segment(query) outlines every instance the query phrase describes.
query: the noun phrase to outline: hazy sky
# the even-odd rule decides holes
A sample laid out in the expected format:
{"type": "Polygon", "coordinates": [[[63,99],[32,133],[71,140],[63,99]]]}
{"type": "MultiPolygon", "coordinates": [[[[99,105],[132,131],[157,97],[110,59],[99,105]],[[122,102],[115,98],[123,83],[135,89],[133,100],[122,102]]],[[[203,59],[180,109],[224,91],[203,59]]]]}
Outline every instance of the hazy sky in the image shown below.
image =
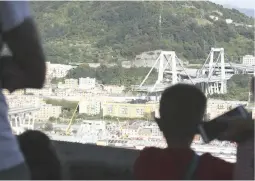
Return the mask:
{"type": "Polygon", "coordinates": [[[250,8],[255,8],[255,0],[210,0],[210,1],[220,4],[225,5],[225,4],[234,6],[240,8],[247,8],[252,9],[250,8]]]}

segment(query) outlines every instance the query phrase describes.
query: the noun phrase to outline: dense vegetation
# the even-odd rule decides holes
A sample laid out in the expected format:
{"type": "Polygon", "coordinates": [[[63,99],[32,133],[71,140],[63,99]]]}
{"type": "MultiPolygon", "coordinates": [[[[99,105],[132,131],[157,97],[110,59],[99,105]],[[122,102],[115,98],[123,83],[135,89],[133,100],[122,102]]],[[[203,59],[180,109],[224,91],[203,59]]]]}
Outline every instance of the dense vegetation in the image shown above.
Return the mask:
{"type": "Polygon", "coordinates": [[[254,24],[254,19],[248,17],[236,10],[226,9],[219,5],[209,2],[177,2],[172,1],[166,2],[108,2],[104,1],[100,2],[84,2],[64,1],[62,2],[31,2],[33,11],[41,33],[43,38],[45,50],[49,61],[65,63],[72,62],[119,62],[123,60],[133,60],[136,54],[146,51],[159,49],[170,50],[174,50],[179,57],[194,62],[202,62],[212,46],[217,47],[224,47],[229,57],[237,58],[246,54],[254,54],[254,46],[253,42],[254,38],[253,28],[237,27],[225,23],[225,19],[231,18],[235,23],[254,24]],[[208,17],[211,15],[218,16],[220,20],[214,21],[208,17]],[[161,26],[159,26],[159,17],[160,11],[162,16],[161,26]]]}
{"type": "Polygon", "coordinates": [[[214,95],[210,97],[214,98],[218,98],[226,100],[233,100],[248,101],[249,91],[249,85],[251,80],[251,76],[249,75],[240,75],[236,74],[238,75],[233,75],[229,81],[228,82],[228,86],[227,84],[228,89],[228,93],[224,95],[214,95]]]}
{"type": "MultiPolygon", "coordinates": [[[[67,76],[69,78],[77,78],[84,77],[96,78],[97,81],[102,84],[119,85],[129,86],[138,84],[142,82],[146,75],[150,70],[149,68],[143,68],[145,67],[137,68],[134,67],[127,69],[120,66],[107,67],[103,65],[95,69],[90,67],[85,64],[84,64],[70,71],[67,76]]],[[[148,78],[146,82],[146,84],[154,84],[156,81],[156,71],[154,70],[148,78]]]]}
{"type": "Polygon", "coordinates": [[[72,110],[74,111],[78,103],[79,102],[73,101],[62,100],[54,99],[45,99],[45,101],[47,104],[51,104],[55,106],[60,106],[63,108],[61,109],[68,110],[72,110]]]}
{"type": "Polygon", "coordinates": [[[47,104],[51,104],[55,106],[61,106],[62,112],[60,116],[58,118],[50,117],[49,121],[52,122],[70,122],[70,120],[74,113],[76,113],[75,115],[75,119],[77,116],[78,110],[75,112],[75,110],[78,104],[78,102],[74,101],[69,101],[62,99],[64,100],[52,99],[45,99],[45,101],[47,104]]]}

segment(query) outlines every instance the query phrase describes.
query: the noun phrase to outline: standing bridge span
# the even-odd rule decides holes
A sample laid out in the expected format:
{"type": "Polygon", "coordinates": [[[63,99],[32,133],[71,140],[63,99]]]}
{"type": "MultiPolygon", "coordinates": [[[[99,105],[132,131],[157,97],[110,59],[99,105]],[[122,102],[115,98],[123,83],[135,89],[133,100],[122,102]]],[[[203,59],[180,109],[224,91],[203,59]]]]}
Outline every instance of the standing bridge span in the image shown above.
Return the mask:
{"type": "Polygon", "coordinates": [[[133,85],[132,88],[133,91],[144,93],[146,92],[147,94],[152,93],[162,92],[165,88],[171,85],[178,83],[184,83],[196,85],[198,87],[207,95],[218,94],[223,94],[227,93],[227,81],[235,74],[240,74],[238,73],[247,74],[252,74],[254,71],[254,67],[231,63],[230,62],[226,63],[225,60],[224,48],[212,48],[205,62],[201,68],[197,70],[192,70],[185,68],[183,63],[176,55],[174,51],[162,51],[152,67],[140,85],[133,85]],[[158,75],[155,84],[151,85],[146,85],[145,83],[148,78],[153,70],[153,69],[157,69],[158,75]]]}
{"type": "Polygon", "coordinates": [[[10,123],[14,133],[19,134],[26,130],[27,129],[34,129],[35,121],[35,115],[34,113],[40,109],[40,107],[36,107],[30,106],[32,107],[13,108],[10,108],[8,112],[8,115],[10,123]]]}

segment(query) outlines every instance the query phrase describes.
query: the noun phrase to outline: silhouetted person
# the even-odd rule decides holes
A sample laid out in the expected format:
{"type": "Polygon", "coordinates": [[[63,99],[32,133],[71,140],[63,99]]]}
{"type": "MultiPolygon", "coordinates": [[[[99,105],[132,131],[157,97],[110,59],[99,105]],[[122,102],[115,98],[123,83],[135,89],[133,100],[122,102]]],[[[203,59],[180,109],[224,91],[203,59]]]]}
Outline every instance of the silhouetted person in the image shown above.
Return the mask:
{"type": "Polygon", "coordinates": [[[51,142],[51,141],[48,136],[43,133],[39,131],[35,131],[29,130],[18,136],[20,147],[23,153],[28,166],[30,169],[31,175],[31,179],[34,180],[58,180],[62,179],[62,166],[57,154],[57,153],[51,142]]]}
{"type": "Polygon", "coordinates": [[[190,147],[194,137],[197,132],[197,125],[202,121],[206,108],[206,98],[202,92],[194,86],[183,84],[178,84],[166,89],[163,93],[160,102],[160,118],[156,119],[157,123],[165,138],[168,146],[166,149],[163,149],[152,147],[142,150],[134,165],[134,174],[136,179],[153,180],[161,179],[172,180],[185,179],[189,180],[194,179],[232,179],[233,164],[226,162],[207,153],[199,157],[190,147]]]}
{"type": "Polygon", "coordinates": [[[254,76],[253,76],[250,82],[250,102],[254,104],[255,99],[254,98],[254,86],[255,82],[254,84],[255,78],[254,76]]]}
{"type": "Polygon", "coordinates": [[[10,55],[1,55],[0,58],[0,180],[10,179],[14,180],[19,179],[29,180],[29,176],[28,169],[26,165],[22,154],[19,148],[16,138],[12,133],[11,127],[8,118],[8,107],[4,96],[2,93],[2,89],[4,88],[12,92],[18,89],[29,88],[40,88],[44,85],[46,67],[45,62],[45,58],[42,49],[40,39],[37,33],[36,27],[32,18],[27,1],[0,1],[0,51],[2,51],[3,44],[6,44],[10,51],[10,55]]]}

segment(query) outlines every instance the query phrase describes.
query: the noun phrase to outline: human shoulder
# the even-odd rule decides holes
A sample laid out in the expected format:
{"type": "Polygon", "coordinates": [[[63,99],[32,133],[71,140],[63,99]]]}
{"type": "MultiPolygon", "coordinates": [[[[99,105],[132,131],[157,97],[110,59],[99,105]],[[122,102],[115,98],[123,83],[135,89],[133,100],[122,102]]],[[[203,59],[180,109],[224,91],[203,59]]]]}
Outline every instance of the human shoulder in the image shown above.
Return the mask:
{"type": "Polygon", "coordinates": [[[159,154],[164,150],[159,148],[153,147],[145,147],[145,148],[141,150],[139,155],[137,159],[135,160],[138,162],[147,162],[153,158],[154,158],[154,156],[159,154]]]}
{"type": "Polygon", "coordinates": [[[31,15],[28,1],[1,1],[0,4],[0,17],[1,31],[5,32],[11,30],[16,27],[17,27],[24,22],[25,19],[30,17],[31,15]]]}
{"type": "Polygon", "coordinates": [[[158,153],[163,152],[165,149],[154,147],[145,147],[144,149],[140,151],[140,155],[144,155],[158,153]]]}
{"type": "Polygon", "coordinates": [[[206,165],[209,164],[211,168],[212,169],[216,172],[219,172],[220,175],[222,173],[224,175],[233,177],[232,176],[232,175],[234,168],[234,164],[230,162],[228,162],[220,158],[214,156],[209,153],[206,153],[202,155],[201,158],[206,165]]]}
{"type": "Polygon", "coordinates": [[[233,164],[222,159],[214,156],[209,153],[206,153],[200,156],[206,160],[211,161],[216,163],[220,163],[233,165],[233,164]]]}

